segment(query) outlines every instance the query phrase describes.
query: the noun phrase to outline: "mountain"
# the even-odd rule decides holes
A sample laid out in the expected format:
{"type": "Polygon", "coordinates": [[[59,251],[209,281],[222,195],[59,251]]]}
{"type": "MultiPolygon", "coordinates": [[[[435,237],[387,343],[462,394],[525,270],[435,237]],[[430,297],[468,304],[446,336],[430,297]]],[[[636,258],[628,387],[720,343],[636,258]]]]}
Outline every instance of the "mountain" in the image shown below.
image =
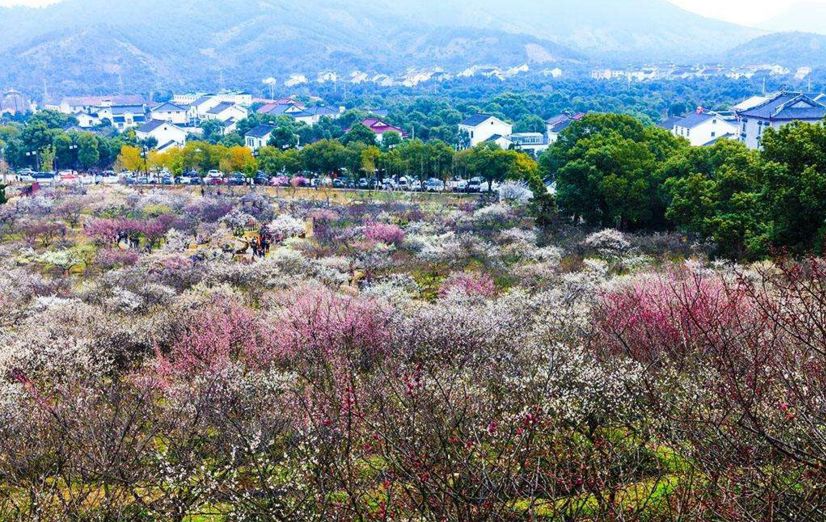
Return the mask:
{"type": "Polygon", "coordinates": [[[821,67],[826,66],[826,35],[798,32],[789,32],[787,33],[777,33],[759,37],[735,48],[725,54],[724,61],[731,64],[778,64],[790,68],[807,66],[812,67],[821,67]]]}
{"type": "Polygon", "coordinates": [[[261,86],[261,79],[273,76],[282,81],[293,73],[311,78],[328,70],[343,78],[358,70],[367,74],[410,75],[409,69],[461,71],[477,65],[510,68],[524,64],[533,69],[611,59],[638,61],[661,59],[681,61],[747,41],[759,32],[691,14],[663,0],[548,0],[520,7],[494,0],[317,0],[310,2],[291,0],[176,0],[133,0],[126,2],[107,0],[65,0],[45,8],[0,8],[0,69],[7,85],[38,93],[45,82],[52,92],[65,93],[108,91],[121,82],[126,90],[145,92],[153,88],[214,88],[222,75],[229,85],[241,87],[261,86]]]}
{"type": "Polygon", "coordinates": [[[232,86],[260,86],[263,79],[272,76],[283,79],[294,72],[312,78],[320,72],[331,70],[345,77],[354,71],[397,75],[411,68],[443,68],[461,71],[473,64],[511,67],[523,64],[539,67],[555,63],[578,63],[585,59],[581,53],[544,38],[492,29],[438,26],[428,21],[407,19],[395,13],[391,0],[365,0],[357,7],[344,0],[321,0],[314,5],[287,0],[260,0],[251,2],[238,0],[183,0],[173,3],[162,0],[135,0],[127,3],[107,0],[68,0],[44,9],[0,9],[0,67],[11,86],[39,92],[45,78],[51,92],[85,92],[96,89],[106,90],[122,81],[126,89],[145,91],[154,88],[214,88],[221,74],[232,86]]]}
{"type": "Polygon", "coordinates": [[[442,0],[428,10],[429,15],[437,19],[450,21],[450,25],[462,25],[529,34],[536,37],[556,41],[562,44],[588,53],[597,58],[616,57],[637,61],[660,60],[682,60],[711,54],[742,43],[763,33],[762,31],[700,16],[685,10],[666,0],[545,0],[518,7],[499,0],[442,0]]]}
{"type": "Polygon", "coordinates": [[[797,2],[779,14],[762,23],[761,26],[770,31],[783,32],[799,31],[826,35],[826,4],[822,3],[807,1],[808,2],[797,2]]]}

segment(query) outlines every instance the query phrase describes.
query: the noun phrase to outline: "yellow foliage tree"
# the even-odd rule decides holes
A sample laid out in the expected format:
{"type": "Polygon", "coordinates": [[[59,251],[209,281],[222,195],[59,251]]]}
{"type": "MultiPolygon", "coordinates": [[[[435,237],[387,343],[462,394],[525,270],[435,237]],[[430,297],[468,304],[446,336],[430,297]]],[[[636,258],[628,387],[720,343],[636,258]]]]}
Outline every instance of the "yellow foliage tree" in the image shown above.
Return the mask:
{"type": "Polygon", "coordinates": [[[254,173],[257,169],[257,161],[248,148],[241,146],[235,146],[225,150],[219,163],[222,172],[243,172],[249,174],[254,173]]]}
{"type": "Polygon", "coordinates": [[[127,145],[123,145],[116,161],[116,166],[119,170],[140,171],[144,170],[144,160],[141,156],[141,150],[137,147],[127,145]]]}

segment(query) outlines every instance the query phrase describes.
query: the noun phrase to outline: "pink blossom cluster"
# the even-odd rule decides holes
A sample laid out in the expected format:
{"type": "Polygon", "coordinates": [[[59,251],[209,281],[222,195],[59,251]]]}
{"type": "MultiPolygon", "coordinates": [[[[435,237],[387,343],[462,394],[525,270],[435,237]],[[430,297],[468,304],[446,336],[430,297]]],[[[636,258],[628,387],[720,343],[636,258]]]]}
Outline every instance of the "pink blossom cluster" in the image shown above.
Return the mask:
{"type": "Polygon", "coordinates": [[[399,226],[391,224],[373,223],[366,226],[364,232],[366,238],[373,241],[385,243],[391,245],[400,246],[403,242],[405,237],[405,233],[399,226]]]}
{"type": "Polygon", "coordinates": [[[441,286],[439,292],[440,296],[444,297],[453,293],[460,293],[468,296],[491,297],[495,295],[496,291],[495,283],[490,275],[486,273],[476,272],[455,272],[446,279],[441,286]]]}

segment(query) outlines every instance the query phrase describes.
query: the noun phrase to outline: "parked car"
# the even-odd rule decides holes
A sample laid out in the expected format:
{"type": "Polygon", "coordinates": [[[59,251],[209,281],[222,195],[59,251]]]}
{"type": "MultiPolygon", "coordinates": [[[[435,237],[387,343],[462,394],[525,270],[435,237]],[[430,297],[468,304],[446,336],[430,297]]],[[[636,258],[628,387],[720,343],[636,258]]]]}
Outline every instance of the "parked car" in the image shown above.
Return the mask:
{"type": "Polygon", "coordinates": [[[482,188],[483,179],[480,177],[472,177],[468,182],[466,190],[468,192],[481,192],[482,188]]]}
{"type": "Polygon", "coordinates": [[[300,187],[305,187],[310,186],[310,180],[307,178],[303,176],[296,176],[292,178],[291,183],[293,186],[300,187]]]}
{"type": "Polygon", "coordinates": [[[55,182],[56,178],[55,173],[51,172],[36,172],[31,174],[32,181],[36,181],[41,185],[46,185],[55,182]]]}
{"type": "Polygon", "coordinates": [[[269,183],[270,179],[266,174],[260,173],[253,178],[254,185],[266,185],[269,183]]]}
{"type": "Polygon", "coordinates": [[[460,179],[453,182],[452,187],[453,192],[465,192],[467,191],[468,181],[460,179]]]}
{"type": "Polygon", "coordinates": [[[370,188],[370,182],[371,181],[366,178],[360,178],[357,184],[357,188],[362,189],[366,189],[370,188]]]}
{"type": "Polygon", "coordinates": [[[391,178],[387,178],[383,180],[382,184],[382,188],[385,190],[395,190],[397,187],[397,183],[391,178]]]}
{"type": "Polygon", "coordinates": [[[403,176],[402,177],[401,176],[396,184],[396,189],[399,190],[407,190],[410,188],[410,184],[407,178],[403,176]]]}
{"type": "Polygon", "coordinates": [[[247,178],[243,174],[239,173],[233,173],[227,180],[227,184],[235,186],[241,186],[247,184],[247,178]]]}
{"type": "Polygon", "coordinates": [[[445,187],[444,182],[435,178],[431,178],[426,181],[424,186],[424,190],[428,192],[440,192],[444,191],[445,187]]]}
{"type": "Polygon", "coordinates": [[[36,180],[33,176],[34,172],[30,170],[27,172],[21,171],[17,173],[16,177],[17,181],[22,182],[32,182],[36,180]]]}
{"type": "Polygon", "coordinates": [[[161,184],[164,185],[173,185],[174,183],[174,178],[170,175],[165,175],[161,177],[161,184]]]}
{"type": "Polygon", "coordinates": [[[414,191],[421,191],[425,188],[420,180],[411,180],[409,186],[409,190],[414,191]]]}

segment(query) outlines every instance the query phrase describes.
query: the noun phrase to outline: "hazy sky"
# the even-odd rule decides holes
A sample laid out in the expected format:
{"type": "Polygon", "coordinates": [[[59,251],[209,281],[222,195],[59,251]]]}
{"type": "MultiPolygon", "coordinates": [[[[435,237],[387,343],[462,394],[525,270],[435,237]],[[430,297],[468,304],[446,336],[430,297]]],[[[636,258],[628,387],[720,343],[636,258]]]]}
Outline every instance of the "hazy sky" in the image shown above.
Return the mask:
{"type": "MultiPolygon", "coordinates": [[[[669,0],[682,7],[709,17],[722,19],[743,24],[757,25],[761,22],[770,18],[786,9],[802,0],[669,0]]],[[[61,0],[0,0],[0,6],[19,5],[41,6],[61,0]]],[[[826,0],[806,0],[804,1],[826,4],[826,0]]]]}

